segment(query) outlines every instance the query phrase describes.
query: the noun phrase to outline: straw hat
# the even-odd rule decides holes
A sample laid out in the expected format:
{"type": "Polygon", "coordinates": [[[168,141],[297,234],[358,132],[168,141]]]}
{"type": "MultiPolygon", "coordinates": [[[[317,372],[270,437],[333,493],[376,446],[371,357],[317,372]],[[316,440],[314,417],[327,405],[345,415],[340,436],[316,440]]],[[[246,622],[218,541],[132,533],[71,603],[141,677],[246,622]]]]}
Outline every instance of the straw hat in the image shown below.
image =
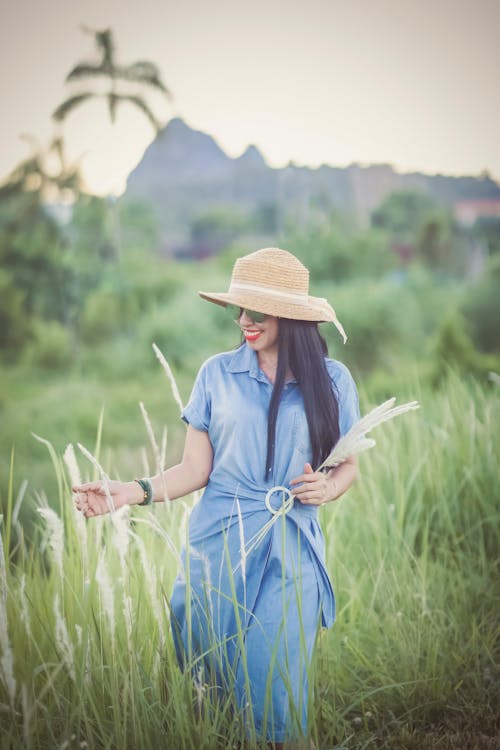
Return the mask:
{"type": "Polygon", "coordinates": [[[333,309],[325,299],[309,295],[309,271],[294,255],[287,251],[277,248],[265,248],[239,258],[234,265],[228,293],[197,292],[202,298],[224,307],[229,304],[268,314],[273,316],[298,320],[321,322],[333,322],[346,342],[347,336],[333,309]]]}

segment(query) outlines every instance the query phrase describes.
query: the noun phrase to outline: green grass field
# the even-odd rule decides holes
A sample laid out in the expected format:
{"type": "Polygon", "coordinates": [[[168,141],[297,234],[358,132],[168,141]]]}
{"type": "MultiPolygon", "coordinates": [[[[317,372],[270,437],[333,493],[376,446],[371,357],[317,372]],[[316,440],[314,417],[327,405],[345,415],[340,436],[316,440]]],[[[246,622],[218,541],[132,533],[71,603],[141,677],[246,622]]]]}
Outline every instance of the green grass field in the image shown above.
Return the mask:
{"type": "MultiPolygon", "coordinates": [[[[423,386],[397,396],[399,401],[417,397],[422,408],[374,430],[377,447],[360,457],[361,479],[339,502],[320,510],[327,543],[327,559],[336,591],[338,615],[335,627],[320,634],[316,663],[315,690],[311,708],[311,734],[319,748],[388,748],[465,750],[497,748],[500,653],[498,615],[500,610],[498,449],[500,429],[498,387],[450,376],[438,392],[423,386]]],[[[242,725],[232,710],[231,700],[209,707],[210,691],[177,669],[170,633],[168,604],[192,499],[85,521],[73,511],[70,490],[71,478],[59,444],[54,451],[34,440],[53,479],[48,497],[42,484],[24,494],[15,459],[9,477],[4,477],[0,587],[0,720],[2,748],[180,748],[187,750],[239,747],[242,725]]],[[[138,446],[116,454],[106,446],[106,425],[100,438],[85,441],[110,474],[142,472],[152,455],[138,429],[138,446]]],[[[183,428],[178,426],[166,451],[169,463],[180,450],[183,428]]],[[[95,470],[75,447],[82,476],[92,476],[95,470]]],[[[362,412],[379,402],[361,390],[362,412]]],[[[152,421],[159,441],[162,421],[156,412],[152,421]]],[[[177,416],[170,404],[165,408],[170,420],[177,416]]]]}

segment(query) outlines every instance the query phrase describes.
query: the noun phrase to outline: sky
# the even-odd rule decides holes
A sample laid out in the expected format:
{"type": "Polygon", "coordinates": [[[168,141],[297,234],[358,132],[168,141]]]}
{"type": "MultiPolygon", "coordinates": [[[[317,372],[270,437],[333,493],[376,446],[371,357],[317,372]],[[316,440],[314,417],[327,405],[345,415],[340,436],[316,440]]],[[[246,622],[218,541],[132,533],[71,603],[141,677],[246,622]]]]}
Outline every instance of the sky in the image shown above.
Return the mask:
{"type": "MultiPolygon", "coordinates": [[[[389,163],[399,171],[477,175],[486,170],[500,181],[500,66],[498,50],[500,0],[310,0],[301,3],[294,0],[160,0],[43,0],[19,0],[9,4],[4,0],[0,26],[0,89],[2,97],[0,181],[30,152],[30,144],[20,135],[27,134],[44,148],[56,132],[50,114],[74,89],[65,83],[65,76],[78,61],[97,59],[92,37],[80,28],[113,29],[119,61],[125,64],[144,58],[155,62],[174,97],[171,104],[155,94],[149,97],[151,107],[162,122],[179,115],[193,128],[209,133],[230,156],[238,156],[250,144],[256,144],[271,167],[282,167],[290,161],[308,166],[389,163]]],[[[65,121],[63,132],[69,158],[80,163],[88,189],[99,194],[120,194],[131,169],[138,163],[155,134],[145,117],[126,104],[113,127],[102,100],[82,105],[65,121]]]]}

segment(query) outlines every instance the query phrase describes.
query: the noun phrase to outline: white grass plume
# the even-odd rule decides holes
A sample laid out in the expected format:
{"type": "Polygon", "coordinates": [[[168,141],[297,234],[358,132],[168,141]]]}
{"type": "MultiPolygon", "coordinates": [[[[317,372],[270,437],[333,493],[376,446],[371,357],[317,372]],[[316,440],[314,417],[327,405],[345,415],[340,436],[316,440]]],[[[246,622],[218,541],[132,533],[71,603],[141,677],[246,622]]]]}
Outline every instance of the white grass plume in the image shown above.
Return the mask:
{"type": "Polygon", "coordinates": [[[64,535],[64,525],[62,520],[52,508],[42,508],[38,507],[37,510],[40,515],[43,516],[46,522],[48,531],[48,544],[51,549],[53,558],[57,568],[58,568],[61,582],[62,583],[64,578],[63,565],[64,535]]]}
{"type": "Polygon", "coordinates": [[[0,675],[5,686],[12,706],[14,705],[16,694],[16,680],[14,674],[14,661],[13,654],[8,633],[7,612],[3,605],[4,604],[0,604],[0,644],[2,655],[0,661],[0,675]]]}
{"type": "Polygon", "coordinates": [[[172,391],[174,398],[178,405],[182,414],[184,408],[176,382],[174,376],[170,367],[167,361],[158,346],[154,342],[152,345],[154,351],[164,370],[171,385],[172,391]]]}
{"type": "Polygon", "coordinates": [[[80,471],[77,462],[74,450],[72,443],[69,443],[66,448],[63,455],[64,462],[66,463],[71,481],[73,485],[79,485],[82,483],[80,471]]]}
{"type": "Polygon", "coordinates": [[[38,507],[48,508],[50,507],[48,501],[46,493],[43,490],[41,491],[34,490],[34,494],[38,504],[37,508],[38,507]]]}
{"type": "Polygon", "coordinates": [[[124,573],[128,570],[127,559],[127,554],[129,546],[130,537],[129,532],[129,521],[130,505],[126,504],[117,510],[112,516],[113,530],[113,541],[119,555],[121,576],[122,582],[124,579],[124,573]]]}
{"type": "Polygon", "coordinates": [[[165,623],[163,618],[162,609],[157,593],[157,581],[156,568],[151,560],[149,559],[144,541],[138,534],[131,532],[139,551],[144,576],[149,592],[152,610],[158,625],[158,628],[162,649],[165,645],[165,623]]]}
{"type": "MultiPolygon", "coordinates": [[[[1,603],[5,609],[7,605],[8,588],[6,570],[6,565],[2,534],[0,532],[0,605],[1,603]]],[[[3,516],[0,516],[0,527],[3,522],[3,516]]]]}
{"type": "Polygon", "coordinates": [[[149,416],[146,410],[142,401],[140,401],[139,404],[140,408],[145,424],[149,439],[152,446],[154,455],[156,460],[157,468],[161,462],[160,452],[158,447],[154,433],[149,416]]]}
{"type": "Polygon", "coordinates": [[[2,536],[0,533],[0,648],[2,655],[0,661],[0,676],[6,688],[12,706],[14,706],[16,695],[16,680],[14,676],[14,659],[9,637],[8,628],[7,603],[8,591],[6,572],[5,557],[2,536]]]}
{"type": "Polygon", "coordinates": [[[500,375],[494,371],[490,371],[489,374],[489,380],[495,384],[495,385],[500,386],[500,375]]]}
{"type": "Polygon", "coordinates": [[[150,468],[149,461],[146,449],[143,444],[140,449],[141,460],[143,467],[143,476],[148,477],[152,474],[150,468]]]}
{"type": "Polygon", "coordinates": [[[203,706],[203,702],[207,687],[203,679],[204,675],[204,669],[202,665],[199,665],[193,679],[193,681],[196,697],[197,709],[200,716],[203,706]]]}
{"type": "Polygon", "coordinates": [[[128,594],[124,594],[123,599],[123,616],[124,618],[127,636],[127,641],[129,648],[130,653],[132,649],[133,619],[132,618],[133,607],[133,603],[131,598],[128,594]]]}
{"type": "Polygon", "coordinates": [[[87,532],[87,525],[86,520],[82,513],[78,510],[73,503],[73,516],[80,547],[80,552],[82,557],[84,574],[86,575],[86,571],[88,570],[88,555],[87,532]]]}
{"type": "MultiPolygon", "coordinates": [[[[88,558],[87,551],[87,526],[86,521],[82,513],[77,509],[73,502],[72,507],[73,511],[72,515],[75,525],[80,545],[80,550],[82,555],[85,572],[87,569],[88,558]]],[[[63,457],[67,467],[71,481],[73,485],[79,485],[82,483],[80,471],[77,462],[73,446],[70,442],[66,448],[63,457]]]]}
{"type": "Polygon", "coordinates": [[[149,517],[143,517],[137,516],[134,520],[134,525],[143,524],[155,531],[165,542],[175,557],[178,566],[182,566],[182,559],[172,539],[154,515],[150,515],[149,517]]]}
{"type": "Polygon", "coordinates": [[[112,513],[115,511],[115,506],[111,494],[109,490],[109,478],[105,471],[94,456],[81,444],[77,443],[78,447],[83,454],[94,466],[100,474],[102,479],[105,491],[105,495],[107,500],[108,508],[109,512],[112,513]]]}
{"type": "Polygon", "coordinates": [[[240,562],[241,566],[244,589],[245,601],[246,603],[246,560],[247,556],[244,533],[244,528],[243,521],[240,504],[238,497],[235,498],[237,512],[238,516],[238,524],[240,547],[240,562]]]}
{"type": "Polygon", "coordinates": [[[81,648],[82,647],[83,639],[83,630],[82,626],[76,623],[75,624],[75,631],[77,639],[78,646],[81,648]]]}
{"type": "Polygon", "coordinates": [[[411,410],[419,409],[420,404],[416,401],[408,402],[398,406],[394,406],[395,398],[393,397],[376,407],[355,423],[347,433],[341,437],[327,458],[316,470],[318,471],[325,468],[332,468],[342,463],[350,456],[358,454],[374,446],[376,441],[365,437],[366,434],[379,425],[411,410]]]}
{"type": "Polygon", "coordinates": [[[66,624],[60,608],[59,594],[56,593],[54,601],[56,648],[68,670],[68,672],[73,682],[76,682],[76,674],[73,649],[66,624]]]}
{"type": "Polygon", "coordinates": [[[111,581],[109,575],[104,556],[100,555],[96,570],[95,577],[98,584],[104,611],[105,611],[109,623],[113,649],[115,645],[115,629],[116,623],[115,616],[114,593],[111,581]]]}
{"type": "MultiPolygon", "coordinates": [[[[155,682],[159,678],[160,672],[162,665],[162,650],[156,648],[155,652],[153,662],[151,669],[152,676],[155,682]]],[[[161,639],[163,643],[163,638],[161,635],[161,639]]]]}
{"type": "Polygon", "coordinates": [[[161,461],[161,467],[165,466],[166,459],[167,439],[167,427],[168,426],[164,425],[162,435],[160,455],[161,461]]]}
{"type": "Polygon", "coordinates": [[[26,593],[26,575],[24,571],[21,577],[19,586],[20,610],[20,618],[25,628],[26,633],[28,642],[32,637],[30,618],[28,603],[26,593]]]}
{"type": "Polygon", "coordinates": [[[167,503],[169,498],[166,485],[163,474],[164,466],[162,462],[162,458],[148,414],[142,401],[139,404],[153,450],[156,462],[156,467],[157,473],[159,473],[161,478],[164,502],[167,503]]]}

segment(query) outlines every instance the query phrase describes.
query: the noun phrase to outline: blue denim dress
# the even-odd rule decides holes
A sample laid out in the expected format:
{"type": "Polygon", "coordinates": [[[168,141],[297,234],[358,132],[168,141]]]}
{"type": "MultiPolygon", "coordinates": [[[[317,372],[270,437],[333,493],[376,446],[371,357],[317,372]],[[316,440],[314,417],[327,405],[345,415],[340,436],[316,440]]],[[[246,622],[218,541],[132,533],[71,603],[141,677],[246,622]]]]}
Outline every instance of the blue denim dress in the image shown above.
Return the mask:
{"type": "MultiPolygon", "coordinates": [[[[289,488],[289,481],[304,472],[304,464],[311,461],[312,453],[302,395],[296,380],[288,382],[284,388],[277,417],[274,467],[268,479],[264,479],[267,447],[267,414],[273,386],[258,365],[257,354],[245,343],[238,350],[216,355],[205,362],[198,373],[189,402],[182,413],[183,419],[198,430],[207,431],[213,448],[213,468],[203,495],[190,514],[188,547],[183,552],[183,567],[176,580],[171,601],[173,636],[180,667],[191,669],[196,678],[209,688],[233,693],[249,732],[253,726],[258,736],[279,743],[307,732],[308,674],[315,639],[319,625],[330,627],[335,619],[335,597],[325,565],[323,536],[318,520],[318,508],[291,501],[287,513],[276,514],[286,496],[281,489],[271,493],[273,487],[289,488]]],[[[326,357],[325,361],[339,405],[339,429],[344,435],[359,418],[357,389],[346,365],[326,357]]]]}

